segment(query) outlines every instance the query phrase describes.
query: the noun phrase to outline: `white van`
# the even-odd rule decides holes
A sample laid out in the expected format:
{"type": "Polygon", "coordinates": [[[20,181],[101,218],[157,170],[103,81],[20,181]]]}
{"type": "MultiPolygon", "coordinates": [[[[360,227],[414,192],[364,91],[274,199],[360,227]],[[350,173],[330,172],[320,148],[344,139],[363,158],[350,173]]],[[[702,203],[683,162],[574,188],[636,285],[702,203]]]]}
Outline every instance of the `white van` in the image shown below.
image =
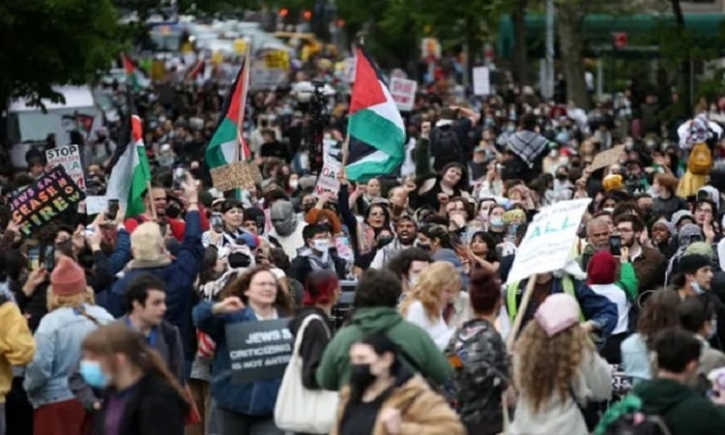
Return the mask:
{"type": "Polygon", "coordinates": [[[41,100],[46,109],[45,113],[39,106],[30,106],[28,100],[20,99],[12,102],[8,110],[8,133],[10,141],[13,145],[11,149],[11,162],[15,168],[26,168],[25,153],[34,146],[41,146],[49,134],[54,134],[57,146],[64,146],[70,143],[69,133],[74,130],[78,130],[88,140],[92,135],[103,123],[102,111],[96,106],[91,88],[87,86],[58,86],[53,89],[64,96],[66,103],[54,103],[48,100],[41,100]]]}

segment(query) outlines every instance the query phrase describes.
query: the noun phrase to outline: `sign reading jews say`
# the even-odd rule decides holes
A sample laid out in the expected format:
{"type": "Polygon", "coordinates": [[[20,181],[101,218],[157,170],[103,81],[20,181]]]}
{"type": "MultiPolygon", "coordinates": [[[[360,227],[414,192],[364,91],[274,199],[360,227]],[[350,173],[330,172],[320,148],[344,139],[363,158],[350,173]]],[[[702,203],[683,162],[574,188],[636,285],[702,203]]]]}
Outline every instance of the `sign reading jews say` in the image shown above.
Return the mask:
{"type": "Polygon", "coordinates": [[[32,185],[19,192],[11,199],[10,204],[13,222],[19,226],[21,232],[25,235],[31,235],[34,229],[42,227],[70,208],[75,210],[74,206],[85,198],[85,195],[74,181],[67,173],[63,165],[59,165],[44,174],[32,185]]]}
{"type": "Polygon", "coordinates": [[[289,319],[270,320],[230,323],[226,325],[226,337],[231,363],[232,383],[243,384],[268,380],[281,379],[292,354],[294,337],[288,329],[289,319]]]}

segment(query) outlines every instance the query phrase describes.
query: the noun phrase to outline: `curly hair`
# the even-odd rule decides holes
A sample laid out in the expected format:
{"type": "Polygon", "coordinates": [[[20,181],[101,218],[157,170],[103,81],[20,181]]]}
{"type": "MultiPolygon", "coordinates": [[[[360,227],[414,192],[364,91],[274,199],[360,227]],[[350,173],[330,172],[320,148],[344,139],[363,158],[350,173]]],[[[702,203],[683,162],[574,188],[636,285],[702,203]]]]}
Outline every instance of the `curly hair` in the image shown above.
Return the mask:
{"type": "MultiPolygon", "coordinates": [[[[249,303],[248,298],[244,293],[249,289],[253,277],[259,273],[266,272],[274,276],[269,267],[265,266],[257,266],[247,270],[240,276],[231,282],[227,283],[221,293],[220,300],[233,296],[239,297],[245,305],[249,303]]],[[[277,281],[277,288],[274,306],[277,310],[280,317],[292,314],[294,307],[291,295],[281,287],[279,281],[277,281]]]]}
{"type": "Polygon", "coordinates": [[[573,378],[577,375],[581,362],[584,357],[585,352],[596,352],[593,344],[582,327],[575,325],[549,338],[545,331],[537,321],[529,321],[516,345],[516,352],[519,363],[514,375],[515,385],[534,412],[538,412],[545,403],[556,394],[564,401],[569,397],[573,378]]]}
{"type": "Polygon", "coordinates": [[[459,290],[462,284],[460,275],[451,262],[438,261],[433,263],[420,274],[418,281],[401,304],[400,311],[403,316],[406,316],[408,310],[413,303],[418,301],[423,305],[426,315],[431,322],[436,323],[442,312],[442,293],[445,288],[452,286],[459,290]]]}

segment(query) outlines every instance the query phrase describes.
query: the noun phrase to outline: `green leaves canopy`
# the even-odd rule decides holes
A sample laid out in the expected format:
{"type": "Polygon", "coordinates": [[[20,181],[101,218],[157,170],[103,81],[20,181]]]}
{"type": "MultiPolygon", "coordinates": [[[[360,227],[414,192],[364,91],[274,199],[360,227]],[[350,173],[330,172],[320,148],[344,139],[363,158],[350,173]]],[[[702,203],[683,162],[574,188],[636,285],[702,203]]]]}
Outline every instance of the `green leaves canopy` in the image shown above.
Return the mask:
{"type": "Polygon", "coordinates": [[[0,5],[0,101],[4,105],[9,98],[24,97],[37,101],[42,98],[56,99],[60,97],[51,90],[53,84],[86,84],[99,71],[107,69],[119,50],[117,35],[117,14],[110,0],[1,0],[0,5]]]}

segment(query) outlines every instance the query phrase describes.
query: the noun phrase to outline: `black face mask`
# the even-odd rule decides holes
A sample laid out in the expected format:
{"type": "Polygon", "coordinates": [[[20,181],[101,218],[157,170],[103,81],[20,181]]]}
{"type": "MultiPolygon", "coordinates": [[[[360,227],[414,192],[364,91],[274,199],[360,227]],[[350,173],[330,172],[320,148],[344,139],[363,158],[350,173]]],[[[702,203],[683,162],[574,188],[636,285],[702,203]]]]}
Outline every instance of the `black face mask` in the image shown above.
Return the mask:
{"type": "Polygon", "coordinates": [[[560,174],[556,174],[556,179],[560,181],[566,181],[568,178],[567,174],[563,174],[559,173],[560,174]]]}
{"type": "Polygon", "coordinates": [[[251,266],[251,258],[244,254],[237,252],[229,254],[228,259],[229,267],[234,269],[239,268],[245,268],[251,266]]]}
{"type": "Polygon", "coordinates": [[[371,372],[371,368],[370,364],[351,364],[350,383],[352,388],[356,391],[361,393],[371,385],[375,381],[376,377],[371,372]]]}
{"type": "Polygon", "coordinates": [[[174,205],[168,205],[166,208],[166,216],[170,218],[174,219],[178,218],[181,214],[181,209],[178,207],[174,205]]]}
{"type": "Polygon", "coordinates": [[[312,203],[305,203],[307,204],[302,204],[301,208],[302,210],[305,214],[314,208],[316,204],[312,203]]]}

